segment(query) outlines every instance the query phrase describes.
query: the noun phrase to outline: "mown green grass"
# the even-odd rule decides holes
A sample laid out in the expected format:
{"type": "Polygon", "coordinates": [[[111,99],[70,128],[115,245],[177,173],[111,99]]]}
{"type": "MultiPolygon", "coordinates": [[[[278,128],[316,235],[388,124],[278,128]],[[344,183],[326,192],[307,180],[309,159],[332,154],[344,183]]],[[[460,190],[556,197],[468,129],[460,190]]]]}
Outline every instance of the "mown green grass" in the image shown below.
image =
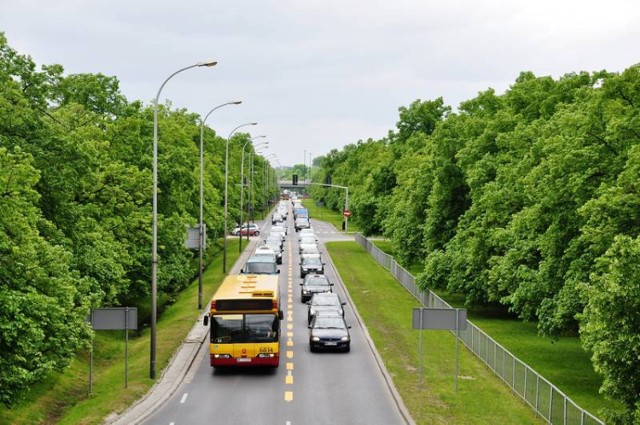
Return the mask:
{"type": "Polygon", "coordinates": [[[423,379],[421,384],[419,369],[419,332],[411,328],[412,309],[419,306],[418,302],[405,290],[355,242],[332,242],[326,244],[333,262],[340,274],[360,315],[363,319],[374,342],[405,404],[418,424],[534,424],[543,422],[474,356],[465,349],[460,348],[458,392],[454,392],[455,337],[446,331],[423,331],[423,379]]]}
{"type": "MultiPolygon", "coordinates": [[[[556,340],[538,335],[537,322],[524,322],[508,312],[505,306],[491,305],[468,308],[468,319],[517,357],[562,391],[582,408],[597,416],[602,416],[600,413],[603,408],[618,410],[622,408],[620,404],[605,398],[598,392],[603,379],[594,370],[588,353],[583,350],[579,336],[564,336],[556,340]]],[[[442,298],[454,307],[464,308],[464,298],[441,291],[434,291],[442,298]]],[[[373,240],[375,245],[389,255],[393,255],[392,242],[385,240],[373,240]]],[[[422,271],[422,264],[415,264],[407,268],[414,275],[422,271]]]]}
{"type": "MultiPolygon", "coordinates": [[[[340,212],[333,211],[323,206],[318,206],[313,198],[307,198],[302,201],[304,206],[308,209],[313,225],[313,220],[315,219],[328,222],[334,226],[339,232],[342,228],[343,217],[340,212]]],[[[355,233],[361,230],[351,217],[348,222],[348,233],[355,233]]]]}
{"type": "MultiPolygon", "coordinates": [[[[101,424],[111,412],[122,412],[147,392],[155,382],[149,378],[150,362],[149,331],[146,327],[137,337],[130,332],[128,352],[128,387],[125,389],[125,342],[124,333],[119,331],[97,331],[94,345],[93,392],[89,396],[89,352],[82,352],[63,373],[52,374],[47,380],[34,387],[25,400],[11,409],[0,408],[0,424],[101,424]]],[[[177,296],[174,303],[159,316],[157,324],[156,370],[158,376],[194,325],[200,313],[197,304],[198,283],[196,279],[186,290],[177,296]]],[[[207,305],[213,293],[223,278],[221,253],[217,253],[203,275],[203,306],[207,305]]],[[[227,255],[228,264],[233,264],[239,256],[237,249],[228,248],[227,255]]]]}

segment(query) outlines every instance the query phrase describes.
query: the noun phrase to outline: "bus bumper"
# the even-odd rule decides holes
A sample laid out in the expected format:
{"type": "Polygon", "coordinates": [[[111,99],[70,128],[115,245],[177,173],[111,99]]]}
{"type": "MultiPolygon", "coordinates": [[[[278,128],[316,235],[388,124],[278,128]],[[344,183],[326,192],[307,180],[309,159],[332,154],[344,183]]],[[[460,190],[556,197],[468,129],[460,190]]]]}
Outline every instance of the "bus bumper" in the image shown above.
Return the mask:
{"type": "Polygon", "coordinates": [[[279,367],[279,355],[272,354],[268,355],[253,357],[241,357],[235,358],[228,355],[214,354],[210,354],[210,365],[213,367],[279,367]]]}

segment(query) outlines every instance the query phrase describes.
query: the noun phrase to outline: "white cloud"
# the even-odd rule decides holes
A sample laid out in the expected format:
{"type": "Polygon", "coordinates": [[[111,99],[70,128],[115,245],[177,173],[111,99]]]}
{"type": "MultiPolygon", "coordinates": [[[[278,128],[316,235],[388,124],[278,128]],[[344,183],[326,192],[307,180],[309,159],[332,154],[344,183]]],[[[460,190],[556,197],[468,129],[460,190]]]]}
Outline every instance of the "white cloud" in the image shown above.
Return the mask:
{"type": "Polygon", "coordinates": [[[149,0],[62,0],[48,3],[38,0],[3,0],[0,12],[0,25],[13,47],[41,64],[60,63],[68,73],[91,72],[117,76],[126,97],[151,102],[164,78],[183,66],[213,57],[220,63],[213,69],[191,71],[174,79],[163,89],[162,98],[171,99],[173,105],[204,114],[217,104],[241,98],[243,105],[218,111],[207,123],[223,135],[242,122],[259,121],[253,133],[269,135],[271,152],[277,153],[281,164],[301,163],[303,149],[316,156],[360,139],[384,137],[396,124],[398,107],[419,99],[431,99],[442,96],[452,107],[490,87],[504,91],[522,70],[557,77],[569,72],[601,70],[620,71],[638,61],[637,45],[640,40],[640,4],[635,0],[611,0],[605,3],[592,0],[446,0],[326,0],[322,2],[295,0],[263,0],[162,2],[149,0]]]}

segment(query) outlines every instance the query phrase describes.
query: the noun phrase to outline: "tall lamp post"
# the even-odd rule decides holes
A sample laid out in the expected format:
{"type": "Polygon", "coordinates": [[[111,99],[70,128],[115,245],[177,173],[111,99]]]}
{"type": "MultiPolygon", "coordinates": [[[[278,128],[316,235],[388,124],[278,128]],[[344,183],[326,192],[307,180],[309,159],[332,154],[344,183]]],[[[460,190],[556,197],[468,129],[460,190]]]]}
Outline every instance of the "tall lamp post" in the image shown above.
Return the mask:
{"type": "Polygon", "coordinates": [[[263,170],[263,197],[268,207],[270,206],[269,197],[269,184],[267,171],[268,171],[267,167],[268,163],[270,169],[270,165],[269,160],[275,159],[278,157],[273,153],[272,153],[264,157],[263,170]]]}
{"type": "Polygon", "coordinates": [[[162,89],[169,80],[177,74],[192,68],[199,67],[211,67],[216,65],[217,61],[209,60],[210,61],[201,62],[182,68],[172,74],[163,82],[158,91],[154,101],[153,159],[153,187],[152,210],[152,271],[151,294],[151,313],[150,368],[150,378],[155,380],[156,374],[156,333],[157,311],[157,268],[158,264],[157,247],[157,209],[158,165],[158,102],[162,89]]]}
{"type": "Polygon", "coordinates": [[[204,189],[203,190],[204,182],[204,125],[207,119],[215,110],[228,105],[237,105],[243,103],[240,101],[230,101],[212,108],[201,121],[200,130],[200,183],[199,206],[199,267],[198,290],[198,310],[202,309],[203,268],[203,257],[204,235],[203,213],[204,189]]]}
{"type": "Polygon", "coordinates": [[[227,227],[228,205],[228,172],[229,142],[234,132],[243,127],[248,126],[257,125],[257,122],[253,122],[249,123],[246,123],[238,126],[231,131],[228,137],[226,142],[225,163],[225,185],[224,208],[224,217],[223,240],[223,273],[227,274],[226,273],[227,247],[227,227]]]}
{"type": "Polygon", "coordinates": [[[303,159],[303,168],[304,174],[303,183],[306,184],[307,174],[306,165],[307,151],[305,150],[302,151],[304,152],[303,159]]]}
{"type": "MultiPolygon", "coordinates": [[[[242,150],[241,165],[241,174],[240,183],[241,187],[240,206],[240,228],[242,227],[243,219],[243,207],[244,185],[244,151],[246,146],[254,140],[260,138],[266,138],[265,135],[251,137],[243,146],[242,150]]],[[[242,235],[240,231],[239,239],[239,252],[242,252],[242,235]]],[[[261,146],[266,146],[270,143],[267,141],[254,145],[254,148],[261,146]]],[[[247,226],[247,241],[249,237],[249,231],[247,226]]],[[[249,207],[249,202],[246,206],[249,207]]]]}
{"type": "MultiPolygon", "coordinates": [[[[251,158],[251,173],[250,188],[250,192],[251,190],[250,196],[254,194],[253,187],[253,180],[255,173],[255,171],[253,165],[253,155],[251,158]]],[[[262,149],[264,149],[264,147],[257,149],[255,151],[256,154],[261,153],[262,149]]],[[[265,213],[264,208],[261,208],[262,212],[262,219],[266,218],[265,217],[265,213]]],[[[254,198],[254,204],[255,202],[255,195],[254,198]]],[[[263,188],[264,186],[264,181],[263,183],[263,188]]]]}

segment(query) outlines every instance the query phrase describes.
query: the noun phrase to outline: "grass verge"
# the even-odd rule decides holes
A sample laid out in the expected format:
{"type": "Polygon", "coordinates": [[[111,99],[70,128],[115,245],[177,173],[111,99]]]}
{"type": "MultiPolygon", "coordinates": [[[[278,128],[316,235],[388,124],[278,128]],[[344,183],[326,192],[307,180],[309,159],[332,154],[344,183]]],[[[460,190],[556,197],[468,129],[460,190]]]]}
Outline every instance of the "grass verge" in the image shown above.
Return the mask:
{"type": "MultiPolygon", "coordinates": [[[[617,402],[607,399],[598,392],[603,379],[594,371],[589,354],[583,350],[579,336],[565,336],[556,340],[538,335],[537,322],[524,322],[509,312],[505,305],[484,305],[467,308],[468,319],[517,357],[551,382],[582,408],[600,417],[602,409],[622,410],[623,406],[617,402]]],[[[439,296],[454,307],[464,308],[464,298],[441,291],[436,291],[439,296]]],[[[375,240],[374,244],[389,255],[393,255],[391,241],[375,240]]],[[[422,271],[422,265],[416,264],[407,269],[414,275],[422,271]]]]}
{"type": "MultiPolygon", "coordinates": [[[[52,374],[43,382],[32,389],[26,400],[10,409],[0,408],[0,424],[101,424],[111,412],[122,412],[148,391],[155,382],[149,378],[149,329],[145,328],[138,336],[129,335],[128,360],[128,387],[124,389],[125,363],[125,344],[124,331],[97,331],[94,343],[93,392],[89,396],[89,352],[81,352],[65,372],[52,374]]],[[[197,307],[198,284],[197,279],[177,297],[175,302],[162,313],[157,322],[157,338],[156,361],[158,377],[197,320],[200,312],[197,307]]],[[[224,276],[222,272],[222,255],[216,255],[203,274],[203,305],[206,305],[224,276]]],[[[229,264],[233,264],[239,256],[237,249],[228,249],[227,253],[229,264]]]]}
{"type": "MultiPolygon", "coordinates": [[[[339,212],[333,211],[323,206],[318,206],[313,198],[307,198],[302,201],[304,206],[308,209],[313,225],[313,220],[315,219],[328,222],[334,226],[338,230],[342,230],[343,215],[339,212]]],[[[348,233],[360,232],[359,226],[354,221],[351,217],[348,222],[348,233]]]]}
{"type": "Polygon", "coordinates": [[[423,377],[420,383],[419,332],[411,328],[412,309],[420,304],[407,292],[398,285],[394,278],[371,258],[361,246],[354,242],[332,242],[325,245],[349,292],[405,404],[417,424],[493,424],[497,423],[538,424],[543,422],[472,354],[465,349],[460,348],[458,392],[454,391],[455,339],[448,331],[423,331],[423,377]]]}

